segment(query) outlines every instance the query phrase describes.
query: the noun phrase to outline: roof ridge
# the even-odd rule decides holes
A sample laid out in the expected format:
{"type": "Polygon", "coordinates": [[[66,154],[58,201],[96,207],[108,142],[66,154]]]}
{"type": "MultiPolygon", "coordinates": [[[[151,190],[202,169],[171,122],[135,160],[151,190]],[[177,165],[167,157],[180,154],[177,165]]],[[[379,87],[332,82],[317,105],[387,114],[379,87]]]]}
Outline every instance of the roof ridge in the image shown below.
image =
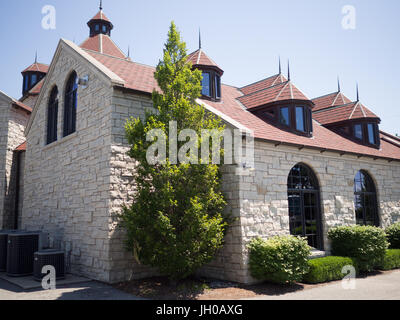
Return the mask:
{"type": "Polygon", "coordinates": [[[104,53],[100,53],[100,52],[84,48],[81,48],[82,50],[90,52],[101,55],[111,58],[123,61],[130,63],[131,63],[143,66],[154,69],[156,69],[156,67],[146,64],[138,62],[132,61],[130,58],[129,60],[104,53]]]}
{"type": "MultiPolygon", "coordinates": [[[[335,106],[335,104],[340,94],[340,92],[337,92],[336,96],[334,100],[331,105],[331,106],[335,106]]],[[[342,100],[344,101],[343,98],[342,100]]]]}
{"type": "MultiPolygon", "coordinates": [[[[350,113],[349,119],[351,119],[359,103],[359,101],[357,101],[355,105],[351,114],[350,113]]],[[[364,116],[365,118],[365,115],[364,116]]]]}
{"type": "Polygon", "coordinates": [[[283,91],[287,86],[289,83],[290,85],[290,81],[291,80],[287,81],[285,85],[280,91],[276,97],[275,97],[273,101],[277,101],[277,100],[283,91]]]}
{"type": "Polygon", "coordinates": [[[343,107],[348,106],[355,103],[356,102],[349,102],[351,103],[343,104],[344,105],[331,106],[321,109],[313,111],[313,113],[320,113],[324,111],[330,110],[343,107]]]}
{"type": "Polygon", "coordinates": [[[311,99],[311,101],[312,101],[322,98],[332,95],[337,93],[338,92],[333,92],[328,94],[327,94],[311,99]]]}
{"type": "MultiPolygon", "coordinates": [[[[281,83],[280,83],[273,86],[268,87],[263,89],[258,90],[248,94],[242,96],[241,98],[244,97],[250,96],[263,91],[269,90],[275,87],[285,84],[286,84],[290,81],[286,81],[281,83]]],[[[244,88],[239,88],[239,90],[243,89],[244,88]]]]}
{"type": "Polygon", "coordinates": [[[276,74],[274,75],[273,75],[263,79],[257,81],[242,87],[239,88],[242,89],[243,89],[253,85],[257,84],[261,82],[272,78],[275,77],[279,76],[281,74],[276,74]]]}

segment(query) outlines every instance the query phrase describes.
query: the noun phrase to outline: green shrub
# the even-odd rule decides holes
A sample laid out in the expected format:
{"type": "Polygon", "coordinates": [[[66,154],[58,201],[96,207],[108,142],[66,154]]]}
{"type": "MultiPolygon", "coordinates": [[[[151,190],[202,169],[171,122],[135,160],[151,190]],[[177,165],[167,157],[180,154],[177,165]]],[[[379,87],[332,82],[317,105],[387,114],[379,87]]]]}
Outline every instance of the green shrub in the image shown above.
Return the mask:
{"type": "Polygon", "coordinates": [[[380,267],[379,269],[385,270],[389,270],[396,269],[400,268],[400,249],[390,249],[386,251],[386,252],[383,263],[380,267]]]}
{"type": "Polygon", "coordinates": [[[301,281],[303,276],[308,270],[308,258],[310,254],[310,248],[304,238],[289,236],[277,236],[266,241],[259,238],[253,240],[249,245],[250,257],[250,270],[253,277],[257,279],[283,284],[301,281]]]}
{"type": "Polygon", "coordinates": [[[331,241],[332,251],[332,255],[337,256],[342,256],[355,258],[360,271],[371,271],[376,267],[382,264],[388,244],[384,230],[380,228],[369,226],[352,226],[350,227],[339,227],[332,229],[328,232],[328,237],[331,241]]]}
{"type": "Polygon", "coordinates": [[[387,239],[390,245],[390,248],[393,249],[400,249],[400,222],[390,226],[385,230],[387,235],[387,239]]]}
{"type": "Polygon", "coordinates": [[[353,266],[357,269],[354,259],[347,257],[328,256],[330,257],[317,258],[308,261],[308,263],[310,268],[308,273],[303,277],[303,282],[308,283],[321,283],[336,280],[340,280],[344,278],[347,274],[342,273],[343,267],[348,266],[353,266]]]}

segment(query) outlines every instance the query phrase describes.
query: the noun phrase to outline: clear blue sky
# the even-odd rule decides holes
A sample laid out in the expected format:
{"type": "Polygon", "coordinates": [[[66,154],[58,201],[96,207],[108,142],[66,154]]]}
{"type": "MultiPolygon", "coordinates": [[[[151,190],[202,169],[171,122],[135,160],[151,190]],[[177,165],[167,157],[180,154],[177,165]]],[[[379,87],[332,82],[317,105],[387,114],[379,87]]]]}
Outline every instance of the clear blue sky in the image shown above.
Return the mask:
{"type": "MultiPolygon", "coordinates": [[[[246,1],[226,0],[207,0],[197,1],[175,0],[148,0],[144,1],[124,0],[103,0],[103,7],[106,14],[114,24],[112,38],[124,52],[131,46],[131,57],[135,61],[155,66],[161,56],[170,21],[175,20],[190,51],[198,48],[198,29],[201,28],[203,48],[225,71],[222,82],[240,87],[277,73],[280,54],[286,71],[287,58],[291,60],[291,73],[293,82],[311,98],[335,91],[337,75],[341,78],[343,92],[352,99],[356,98],[355,85],[359,81],[361,101],[382,118],[381,129],[391,133],[400,133],[400,105],[399,101],[400,45],[399,37],[400,25],[400,0],[331,0],[327,1],[315,0],[250,0],[246,1]],[[346,30],[342,28],[342,9],[343,5],[353,5],[356,10],[356,30],[346,30]]],[[[98,12],[98,0],[0,0],[1,19],[0,24],[1,49],[0,58],[0,89],[19,99],[22,85],[21,71],[33,62],[36,49],[41,63],[50,63],[60,37],[72,40],[79,44],[88,36],[87,21],[98,12]],[[56,9],[56,30],[45,30],[41,28],[42,15],[41,10],[44,5],[53,5],[56,9]]]]}

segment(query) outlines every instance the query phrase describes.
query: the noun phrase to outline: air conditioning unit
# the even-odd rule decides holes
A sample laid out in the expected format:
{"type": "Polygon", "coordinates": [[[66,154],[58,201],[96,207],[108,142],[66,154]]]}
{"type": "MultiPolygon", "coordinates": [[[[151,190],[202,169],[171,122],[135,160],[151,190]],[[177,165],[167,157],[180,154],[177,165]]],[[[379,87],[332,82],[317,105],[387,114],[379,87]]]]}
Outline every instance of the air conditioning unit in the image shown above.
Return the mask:
{"type": "Polygon", "coordinates": [[[56,250],[50,249],[42,250],[34,253],[34,280],[41,281],[46,274],[42,274],[43,267],[48,266],[54,266],[56,274],[55,272],[56,279],[65,279],[65,255],[63,251],[56,250]]]}
{"type": "Polygon", "coordinates": [[[39,246],[40,232],[18,232],[8,234],[7,247],[7,265],[6,272],[8,276],[17,277],[28,275],[32,275],[33,271],[34,253],[39,250],[39,246]]]}
{"type": "Polygon", "coordinates": [[[6,271],[7,263],[7,248],[8,234],[18,232],[14,230],[3,230],[1,231],[0,232],[0,272],[4,272],[6,271]]]}

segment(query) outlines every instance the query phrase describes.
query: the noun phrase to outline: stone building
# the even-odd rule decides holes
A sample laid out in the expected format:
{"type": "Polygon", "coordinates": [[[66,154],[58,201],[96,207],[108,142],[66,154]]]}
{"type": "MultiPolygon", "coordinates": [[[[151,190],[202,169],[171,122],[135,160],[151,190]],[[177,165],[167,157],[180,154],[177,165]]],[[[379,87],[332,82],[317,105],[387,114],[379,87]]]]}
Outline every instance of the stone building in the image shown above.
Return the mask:
{"type": "MultiPolygon", "coordinates": [[[[3,165],[17,146],[23,179],[18,183],[19,205],[13,214],[0,210],[0,221],[12,218],[19,221],[18,227],[30,230],[42,230],[49,233],[51,245],[66,251],[72,272],[110,283],[155,275],[157,271],[135,263],[131,254],[124,250],[123,233],[117,226],[113,215],[120,213],[122,205],[134,199],[133,171],[135,162],[127,156],[128,146],[123,126],[129,117],[141,117],[152,108],[151,92],[158,87],[153,75],[156,68],[135,62],[124,54],[111,39],[112,23],[101,10],[88,23],[90,35],[80,46],[61,38],[49,68],[37,66],[34,87],[24,86],[24,96],[19,102],[0,93],[1,108],[7,109],[10,115],[1,114],[0,155],[0,174],[9,178],[10,169],[3,165]],[[33,109],[25,130],[25,137],[20,132],[14,142],[3,138],[9,136],[5,123],[11,121],[11,111],[22,114],[29,111],[33,109]]],[[[254,133],[254,165],[239,172],[243,164],[223,166],[223,188],[228,204],[227,210],[238,218],[229,230],[224,245],[213,262],[198,272],[209,277],[248,283],[254,282],[249,273],[247,245],[255,237],[268,238],[275,235],[290,234],[306,236],[310,245],[320,251],[330,251],[326,234],[330,228],[340,225],[367,224],[385,227],[400,220],[400,139],[379,130],[380,119],[359,101],[351,101],[340,91],[311,100],[280,72],[258,82],[240,88],[220,83],[224,71],[200,48],[187,57],[193,66],[203,72],[202,97],[198,100],[207,110],[221,117],[228,127],[254,133]]],[[[0,185],[3,195],[7,193],[3,177],[0,185]]],[[[0,198],[1,208],[8,197],[0,198]]]]}

